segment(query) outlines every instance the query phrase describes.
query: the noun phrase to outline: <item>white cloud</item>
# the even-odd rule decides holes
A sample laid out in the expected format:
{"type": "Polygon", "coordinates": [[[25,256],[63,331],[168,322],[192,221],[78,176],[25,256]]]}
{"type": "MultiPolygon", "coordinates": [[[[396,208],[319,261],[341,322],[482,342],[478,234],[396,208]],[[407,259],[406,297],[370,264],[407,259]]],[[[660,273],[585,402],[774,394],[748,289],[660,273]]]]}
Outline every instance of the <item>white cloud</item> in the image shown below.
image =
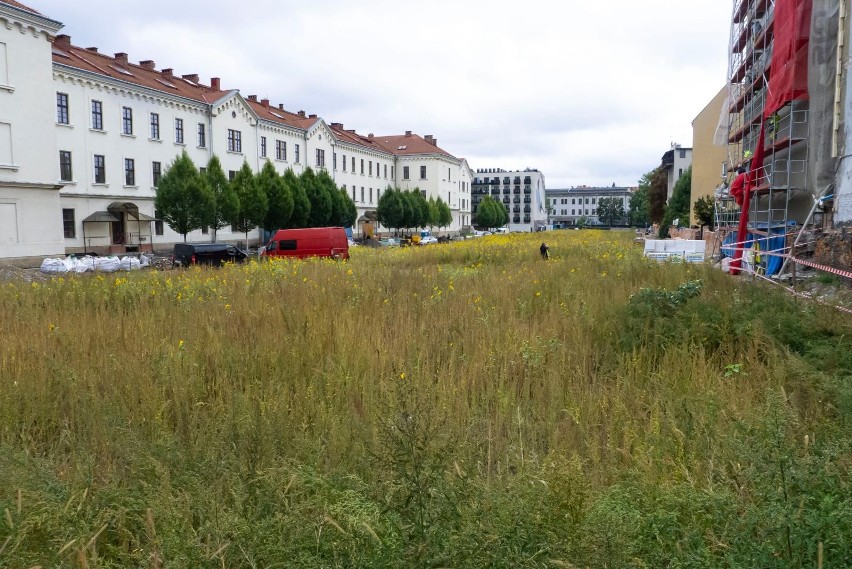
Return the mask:
{"type": "Polygon", "coordinates": [[[355,4],[339,0],[226,2],[219,0],[168,2],[164,0],[85,0],[71,4],[63,0],[30,0],[31,7],[62,22],[75,45],[98,45],[102,52],[129,52],[131,60],[154,59],[159,68],[170,67],[178,73],[221,77],[223,86],[268,98],[290,110],[304,110],[366,133],[393,134],[408,130],[436,136],[444,149],[469,161],[472,167],[540,168],[551,187],[585,184],[632,184],[655,165],[673,140],[691,146],[691,122],[725,82],[730,2],[715,0],[614,0],[578,1],[434,0],[428,3],[368,0],[355,4]]]}

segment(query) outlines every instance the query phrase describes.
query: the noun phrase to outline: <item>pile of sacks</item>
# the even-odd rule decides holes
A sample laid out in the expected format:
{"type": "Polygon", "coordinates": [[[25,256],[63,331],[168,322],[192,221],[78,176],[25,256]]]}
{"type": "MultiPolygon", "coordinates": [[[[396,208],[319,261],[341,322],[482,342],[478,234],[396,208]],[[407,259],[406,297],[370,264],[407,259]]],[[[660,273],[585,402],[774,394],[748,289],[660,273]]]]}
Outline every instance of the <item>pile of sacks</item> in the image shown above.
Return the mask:
{"type": "Polygon", "coordinates": [[[116,256],[100,257],[87,256],[79,257],[69,257],[64,259],[52,258],[45,258],[40,268],[41,272],[45,273],[60,274],[94,272],[105,272],[130,271],[149,266],[150,261],[144,254],[138,257],[132,256],[121,258],[116,256]]]}

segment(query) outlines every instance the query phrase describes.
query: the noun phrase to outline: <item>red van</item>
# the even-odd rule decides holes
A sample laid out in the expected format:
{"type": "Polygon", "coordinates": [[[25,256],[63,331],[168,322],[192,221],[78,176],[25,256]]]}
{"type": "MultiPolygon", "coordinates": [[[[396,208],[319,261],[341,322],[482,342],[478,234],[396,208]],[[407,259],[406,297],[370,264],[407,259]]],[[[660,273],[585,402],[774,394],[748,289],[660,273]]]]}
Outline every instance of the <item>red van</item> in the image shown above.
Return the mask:
{"type": "Polygon", "coordinates": [[[349,259],[349,249],[347,236],[343,227],[319,227],[321,228],[283,229],[277,231],[263,250],[262,256],[271,257],[280,257],[284,256],[301,258],[314,256],[341,259],[349,259]]]}

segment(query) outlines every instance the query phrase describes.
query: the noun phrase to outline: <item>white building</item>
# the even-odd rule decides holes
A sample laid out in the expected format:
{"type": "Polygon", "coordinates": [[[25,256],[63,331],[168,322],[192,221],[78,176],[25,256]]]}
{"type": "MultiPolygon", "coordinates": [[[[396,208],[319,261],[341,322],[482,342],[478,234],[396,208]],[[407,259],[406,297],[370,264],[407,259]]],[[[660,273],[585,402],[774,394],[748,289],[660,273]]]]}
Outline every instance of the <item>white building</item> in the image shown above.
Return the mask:
{"type": "Polygon", "coordinates": [[[51,41],[61,25],[15,2],[0,3],[0,258],[18,259],[48,255],[63,251],[63,238],[57,163],[53,152],[55,93],[51,80],[51,41]]]}
{"type": "Polygon", "coordinates": [[[545,195],[545,179],[543,174],[534,168],[516,171],[508,171],[497,168],[477,169],[473,184],[473,210],[475,211],[482,198],[489,195],[504,205],[509,212],[509,222],[508,226],[510,231],[535,231],[543,229],[547,224],[547,207],[545,195]]]}
{"type": "Polygon", "coordinates": [[[672,197],[674,188],[677,182],[686,170],[690,168],[692,164],[693,148],[683,148],[680,144],[672,143],[671,149],[664,154],[662,158],[661,165],[667,174],[667,201],[672,197]]]}
{"type": "MultiPolygon", "coordinates": [[[[308,167],[329,172],[339,188],[344,186],[357,205],[360,223],[377,204],[382,191],[389,186],[421,189],[426,195],[444,198],[453,213],[451,232],[470,224],[472,172],[467,162],[438,147],[433,136],[421,137],[410,132],[393,136],[364,136],[301,110],[295,113],[224,86],[218,77],[205,84],[194,74],[177,75],[172,69],[157,69],[154,61],[131,62],[127,53],[106,54],[73,45],[69,36],[56,34],[62,26],[13,0],[0,0],[0,72],[0,258],[20,259],[84,251],[117,252],[166,248],[184,238],[157,220],[154,199],[158,179],[179,153],[185,150],[198,167],[204,167],[212,156],[218,156],[226,172],[236,173],[245,161],[258,172],[268,159],[281,174],[291,168],[298,176],[308,167]]],[[[244,236],[227,228],[217,233],[217,240],[238,240],[244,236]]],[[[190,233],[189,240],[211,240],[207,230],[190,233]]]]}
{"type": "MultiPolygon", "coordinates": [[[[629,212],[629,202],[633,189],[628,187],[619,187],[614,184],[610,187],[599,187],[579,186],[566,189],[547,189],[546,194],[550,209],[550,221],[554,226],[564,227],[578,225],[582,217],[586,225],[598,225],[602,223],[598,215],[598,209],[601,199],[608,198],[614,198],[621,201],[626,214],[629,212]]],[[[626,215],[624,221],[615,221],[616,225],[627,222],[626,215]]]]}

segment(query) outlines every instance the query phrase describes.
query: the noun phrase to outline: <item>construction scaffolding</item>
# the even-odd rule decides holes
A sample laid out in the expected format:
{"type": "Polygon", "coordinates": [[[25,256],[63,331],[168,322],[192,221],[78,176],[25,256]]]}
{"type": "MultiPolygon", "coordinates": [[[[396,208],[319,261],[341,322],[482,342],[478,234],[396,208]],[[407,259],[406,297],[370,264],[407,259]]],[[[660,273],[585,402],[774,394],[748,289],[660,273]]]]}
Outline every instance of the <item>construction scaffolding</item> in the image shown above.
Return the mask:
{"type": "MultiPolygon", "coordinates": [[[[809,112],[807,93],[807,36],[802,37],[801,19],[810,16],[801,9],[806,0],[734,0],[730,39],[727,141],[728,145],[727,181],[716,193],[715,210],[719,239],[713,254],[732,257],[737,247],[766,250],[784,250],[803,222],[809,206],[808,173],[809,162],[808,147],[809,112]],[[740,167],[747,169],[751,195],[745,243],[736,245],[742,209],[730,194],[729,189],[740,167]],[[762,150],[758,148],[762,128],[764,133],[762,150]],[[805,90],[801,90],[801,74],[805,77],[805,90]],[[775,4],[781,5],[780,23],[775,4]],[[805,57],[804,65],[800,60],[803,48],[805,57]],[[775,43],[780,36],[780,47],[775,43]]],[[[761,271],[768,275],[780,273],[782,266],[770,256],[763,255],[761,271]]]]}

